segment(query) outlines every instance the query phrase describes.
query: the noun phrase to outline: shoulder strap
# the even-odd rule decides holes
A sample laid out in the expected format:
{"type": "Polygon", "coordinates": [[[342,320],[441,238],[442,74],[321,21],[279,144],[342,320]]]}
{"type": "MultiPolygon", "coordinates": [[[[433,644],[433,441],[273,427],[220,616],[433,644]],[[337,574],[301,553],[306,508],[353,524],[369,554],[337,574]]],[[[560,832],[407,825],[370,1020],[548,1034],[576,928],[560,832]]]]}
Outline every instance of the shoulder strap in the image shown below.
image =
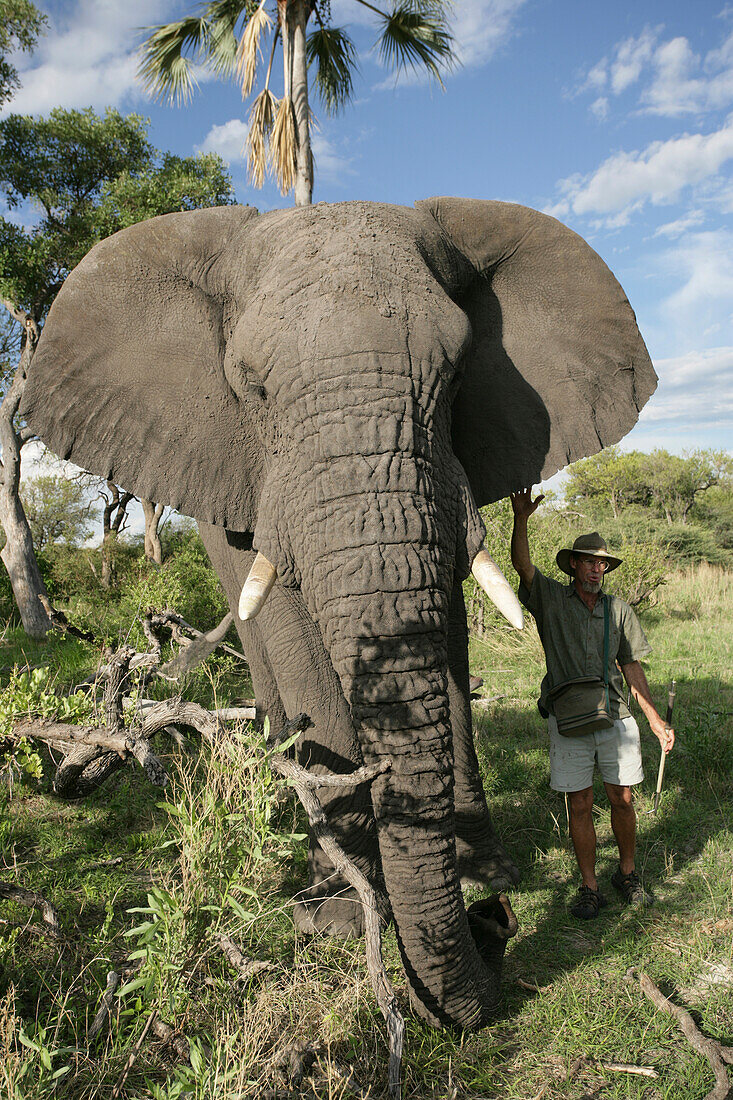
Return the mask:
{"type": "Polygon", "coordinates": [[[609,686],[608,663],[609,644],[610,622],[610,595],[604,593],[604,632],[603,655],[603,682],[605,686],[606,704],[610,711],[609,686]]]}

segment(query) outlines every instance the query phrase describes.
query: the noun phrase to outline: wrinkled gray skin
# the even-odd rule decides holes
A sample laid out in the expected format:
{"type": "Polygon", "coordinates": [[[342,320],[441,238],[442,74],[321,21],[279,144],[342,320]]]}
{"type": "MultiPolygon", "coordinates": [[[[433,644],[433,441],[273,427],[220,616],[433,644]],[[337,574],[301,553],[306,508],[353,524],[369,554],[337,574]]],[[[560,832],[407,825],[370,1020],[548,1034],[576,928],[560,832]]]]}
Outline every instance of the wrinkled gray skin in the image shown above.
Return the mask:
{"type": "MultiPolygon", "coordinates": [[[[277,729],[285,716],[306,710],[315,721],[300,752],[305,764],[344,772],[388,754],[393,766],[368,789],[331,796],[328,808],[343,845],[383,892],[384,913],[392,912],[415,1009],[435,1025],[482,1026],[496,1006],[507,920],[495,902],[466,914],[459,877],[506,886],[516,875],[491,826],[471,740],[465,617],[460,586],[485,534],[476,508],[621,438],[656,385],[654,373],[627,298],[603,262],[581,239],[553,219],[513,204],[432,198],[408,208],[366,203],[325,204],[265,214],[239,207],[169,215],[131,228],[99,244],[68,279],[50,313],[29,379],[23,411],[52,450],[144,497],[170,504],[197,520],[233,610],[256,549],[277,567],[278,583],[255,623],[238,623],[259,699],[277,729]]],[[[300,927],[359,931],[359,905],[333,897],[342,887],[316,850],[310,859],[314,886],[295,912],[300,927]]]]}

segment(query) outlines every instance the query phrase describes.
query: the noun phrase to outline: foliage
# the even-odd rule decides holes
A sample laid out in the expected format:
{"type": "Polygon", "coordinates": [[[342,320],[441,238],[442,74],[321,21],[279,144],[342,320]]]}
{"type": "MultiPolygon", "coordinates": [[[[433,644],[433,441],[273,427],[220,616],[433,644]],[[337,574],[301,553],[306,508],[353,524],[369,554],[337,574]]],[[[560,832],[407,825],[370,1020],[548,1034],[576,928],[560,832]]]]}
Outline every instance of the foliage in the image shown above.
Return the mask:
{"type": "MultiPolygon", "coordinates": [[[[51,669],[47,668],[36,668],[31,671],[20,671],[17,667],[12,670],[8,684],[0,693],[0,738],[7,737],[15,723],[21,719],[36,717],[73,724],[82,722],[88,718],[92,709],[89,696],[82,692],[77,692],[72,695],[60,695],[53,687],[51,669]]],[[[2,755],[3,768],[14,767],[22,774],[37,781],[42,777],[42,764],[40,756],[26,739],[21,739],[2,755]]]]}
{"type": "Polygon", "coordinates": [[[47,20],[45,15],[29,0],[0,0],[0,105],[9,100],[20,85],[19,75],[16,68],[8,59],[7,55],[17,49],[29,52],[33,50],[47,20]]]}
{"type": "Polygon", "coordinates": [[[0,285],[3,294],[41,320],[67,274],[98,240],[110,233],[152,215],[232,201],[231,184],[220,159],[212,154],[184,159],[158,153],[147,140],[147,121],[134,114],[124,116],[110,107],[102,118],[89,108],[83,111],[55,108],[45,119],[11,114],[0,122],[0,187],[11,210],[26,201],[40,209],[41,219],[30,231],[0,217],[0,255],[3,275],[0,285]]]}
{"type": "Polygon", "coordinates": [[[610,505],[614,518],[618,518],[621,509],[632,504],[642,505],[666,519],[669,524],[676,522],[686,523],[689,515],[699,496],[717,485],[733,486],[733,456],[724,451],[699,449],[686,452],[680,457],[658,448],[647,455],[637,451],[622,453],[618,447],[609,447],[595,455],[569,466],[565,497],[570,504],[580,505],[605,501],[610,505]]]}
{"type": "Polygon", "coordinates": [[[31,529],[35,550],[40,551],[50,544],[61,541],[69,545],[77,545],[92,534],[90,515],[91,506],[83,486],[78,481],[58,475],[48,474],[26,481],[21,492],[21,499],[31,529]]]}

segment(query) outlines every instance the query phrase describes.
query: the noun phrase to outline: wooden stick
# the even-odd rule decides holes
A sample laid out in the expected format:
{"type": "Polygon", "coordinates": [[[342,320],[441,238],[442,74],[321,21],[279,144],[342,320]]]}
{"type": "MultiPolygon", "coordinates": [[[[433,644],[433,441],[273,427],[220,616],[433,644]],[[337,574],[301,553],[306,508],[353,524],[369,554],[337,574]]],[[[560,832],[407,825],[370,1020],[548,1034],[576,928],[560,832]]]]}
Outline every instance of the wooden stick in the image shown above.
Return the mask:
{"type": "Polygon", "coordinates": [[[597,1064],[600,1068],[606,1071],[626,1073],[632,1075],[638,1075],[653,1078],[658,1078],[659,1074],[657,1070],[652,1067],[646,1066],[640,1066],[628,1064],[612,1062],[599,1062],[597,1064]]]}
{"type": "Polygon", "coordinates": [[[259,973],[275,969],[273,962],[261,960],[253,960],[246,957],[230,937],[220,934],[217,938],[218,944],[231,966],[238,971],[237,980],[247,981],[259,973]]]}
{"type": "Polygon", "coordinates": [[[143,1042],[158,1015],[157,1009],[153,1009],[150,1013],[147,1019],[141,1034],[132,1049],[125,1064],[118,1080],[111,1094],[111,1100],[115,1100],[120,1094],[127,1078],[136,1060],[143,1042]]]}

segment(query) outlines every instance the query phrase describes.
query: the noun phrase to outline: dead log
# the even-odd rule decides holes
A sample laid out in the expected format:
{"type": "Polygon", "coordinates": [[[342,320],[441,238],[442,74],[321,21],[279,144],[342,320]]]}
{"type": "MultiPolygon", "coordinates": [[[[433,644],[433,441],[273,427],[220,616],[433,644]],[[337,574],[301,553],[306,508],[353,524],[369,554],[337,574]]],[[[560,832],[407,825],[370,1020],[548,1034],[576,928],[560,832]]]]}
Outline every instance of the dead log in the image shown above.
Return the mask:
{"type": "Polygon", "coordinates": [[[0,882],[0,898],[10,900],[31,908],[39,909],[48,931],[55,937],[61,937],[61,928],[58,914],[54,906],[41,895],[8,882],[0,882]]]}
{"type": "Polygon", "coordinates": [[[38,598],[50,620],[51,627],[69,635],[92,643],[96,641],[94,634],[90,632],[83,631],[69,623],[69,622],[64,612],[54,608],[44,593],[39,593],[38,598]]]}

